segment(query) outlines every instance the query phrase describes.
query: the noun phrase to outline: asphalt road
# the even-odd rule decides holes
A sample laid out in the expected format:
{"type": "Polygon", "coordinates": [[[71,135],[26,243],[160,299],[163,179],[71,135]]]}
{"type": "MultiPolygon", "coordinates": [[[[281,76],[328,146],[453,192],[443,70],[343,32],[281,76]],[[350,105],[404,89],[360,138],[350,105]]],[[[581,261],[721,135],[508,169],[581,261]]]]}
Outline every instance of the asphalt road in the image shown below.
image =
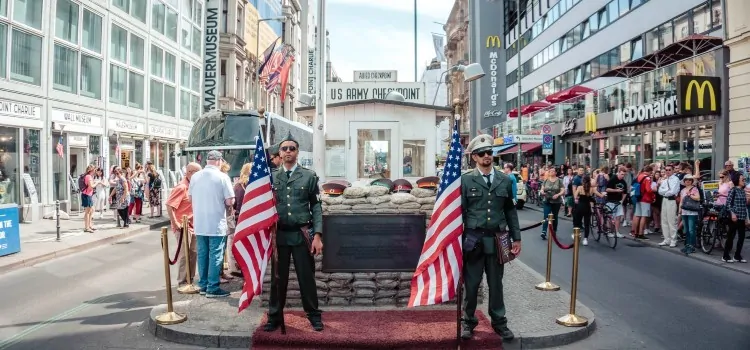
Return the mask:
{"type": "MultiPolygon", "coordinates": [[[[590,338],[559,349],[647,349],[651,350],[670,349],[748,349],[750,345],[750,278],[745,274],[656,249],[625,239],[619,240],[616,250],[609,248],[602,237],[602,244],[591,239],[588,247],[581,246],[578,287],[578,299],[594,311],[598,328],[590,338]]],[[[547,242],[539,238],[540,228],[524,232],[521,260],[544,276],[546,267],[547,242]]],[[[551,281],[570,292],[572,263],[572,250],[562,251],[553,243],[553,262],[551,281]]],[[[560,242],[568,245],[571,241],[572,221],[559,220],[560,242]]],[[[523,226],[542,219],[542,213],[529,210],[518,211],[523,226]]]]}
{"type": "MultiPolygon", "coordinates": [[[[154,230],[111,245],[105,246],[16,271],[0,276],[0,349],[67,350],[142,349],[204,349],[165,342],[155,338],[143,327],[152,307],[165,302],[163,257],[160,247],[159,231],[154,230]]],[[[176,269],[172,269],[172,277],[176,273],[176,269]]]]}

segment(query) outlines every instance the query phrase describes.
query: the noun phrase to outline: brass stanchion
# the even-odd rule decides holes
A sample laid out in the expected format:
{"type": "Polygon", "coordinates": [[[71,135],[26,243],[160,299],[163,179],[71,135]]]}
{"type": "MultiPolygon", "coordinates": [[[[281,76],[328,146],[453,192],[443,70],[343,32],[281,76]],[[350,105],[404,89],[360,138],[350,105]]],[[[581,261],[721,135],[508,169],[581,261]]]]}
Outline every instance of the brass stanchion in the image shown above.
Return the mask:
{"type": "Polygon", "coordinates": [[[156,322],[161,325],[169,325],[182,323],[187,320],[187,316],[174,312],[173,306],[170,271],[170,264],[167,232],[168,230],[165,226],[161,231],[161,235],[163,251],[167,300],[167,312],[160,315],[155,318],[156,322]]]}
{"type": "Polygon", "coordinates": [[[189,231],[187,215],[183,215],[182,224],[183,244],[185,260],[186,268],[185,266],[186,276],[186,284],[179,288],[178,289],[178,293],[185,294],[195,294],[200,292],[200,289],[193,284],[193,275],[194,273],[191,268],[190,257],[189,259],[191,244],[191,236],[189,231]]]}
{"type": "Polygon", "coordinates": [[[575,227],[574,230],[574,243],[573,262],[572,281],[571,292],[570,309],[568,314],[557,319],[556,322],[561,325],[569,327],[582,327],[588,325],[588,321],[584,316],[575,315],[576,308],[577,288],[578,274],[580,238],[580,228],[575,227]]]}
{"type": "MultiPolygon", "coordinates": [[[[543,291],[556,291],[560,290],[560,286],[557,285],[550,282],[551,278],[552,247],[552,237],[547,238],[548,243],[546,269],[545,282],[539,284],[534,287],[537,289],[543,291]]],[[[548,231],[554,220],[554,215],[550,213],[548,216],[548,231]]],[[[552,233],[547,231],[548,235],[552,235],[552,233]]]]}

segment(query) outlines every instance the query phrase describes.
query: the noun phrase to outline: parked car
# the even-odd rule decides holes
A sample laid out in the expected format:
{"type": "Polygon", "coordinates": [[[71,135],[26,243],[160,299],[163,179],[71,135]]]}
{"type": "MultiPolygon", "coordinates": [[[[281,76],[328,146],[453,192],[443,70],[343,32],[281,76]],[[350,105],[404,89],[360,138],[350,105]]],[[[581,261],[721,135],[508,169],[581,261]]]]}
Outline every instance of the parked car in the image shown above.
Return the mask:
{"type": "Polygon", "coordinates": [[[522,177],[517,171],[512,171],[517,180],[517,197],[516,208],[522,210],[527,200],[527,189],[522,177]]]}

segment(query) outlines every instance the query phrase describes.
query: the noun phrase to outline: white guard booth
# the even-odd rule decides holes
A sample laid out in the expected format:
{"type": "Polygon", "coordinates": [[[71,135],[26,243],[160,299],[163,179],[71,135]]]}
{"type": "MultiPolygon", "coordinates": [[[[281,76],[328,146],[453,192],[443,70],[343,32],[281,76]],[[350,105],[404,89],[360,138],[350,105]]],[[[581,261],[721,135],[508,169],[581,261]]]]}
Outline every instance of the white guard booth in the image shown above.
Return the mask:
{"type": "MultiPolygon", "coordinates": [[[[405,102],[377,99],[360,99],[326,104],[326,129],[325,180],[345,179],[351,182],[360,181],[371,181],[378,178],[405,179],[414,183],[423,176],[436,176],[436,157],[440,152],[435,128],[442,121],[451,116],[451,108],[411,102],[405,102]]],[[[315,112],[314,106],[296,108],[299,117],[309,121],[314,120],[315,112]]]]}

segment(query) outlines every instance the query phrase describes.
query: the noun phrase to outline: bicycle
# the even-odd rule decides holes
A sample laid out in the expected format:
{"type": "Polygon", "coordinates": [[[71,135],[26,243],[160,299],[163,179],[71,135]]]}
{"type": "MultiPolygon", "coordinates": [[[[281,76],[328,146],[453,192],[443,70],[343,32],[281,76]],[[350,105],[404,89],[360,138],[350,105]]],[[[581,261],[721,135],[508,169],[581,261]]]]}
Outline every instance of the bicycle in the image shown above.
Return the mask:
{"type": "Polygon", "coordinates": [[[605,204],[596,204],[597,210],[601,210],[603,218],[603,224],[601,227],[597,227],[597,232],[595,233],[595,241],[599,241],[602,233],[604,233],[610,248],[615,249],[618,241],[618,233],[615,224],[615,219],[613,215],[617,210],[621,203],[617,202],[609,202],[605,204]],[[614,207],[611,207],[606,204],[610,204],[614,207]]]}
{"type": "Polygon", "coordinates": [[[712,204],[706,204],[706,215],[703,216],[701,228],[698,231],[698,235],[699,243],[703,252],[710,255],[712,251],[717,245],[722,246],[727,234],[726,229],[726,224],[719,214],[723,207],[712,204]]]}

